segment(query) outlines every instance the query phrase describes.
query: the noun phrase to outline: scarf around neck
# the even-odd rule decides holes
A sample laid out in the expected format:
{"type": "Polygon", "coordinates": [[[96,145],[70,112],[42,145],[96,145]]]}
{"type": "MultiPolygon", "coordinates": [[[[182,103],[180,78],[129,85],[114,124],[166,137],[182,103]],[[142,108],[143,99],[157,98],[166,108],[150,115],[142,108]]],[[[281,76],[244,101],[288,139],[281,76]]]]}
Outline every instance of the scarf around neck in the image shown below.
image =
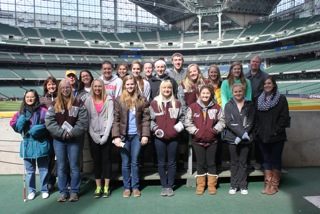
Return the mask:
{"type": "Polygon", "coordinates": [[[258,105],[257,107],[259,111],[267,111],[272,108],[276,106],[278,103],[280,99],[280,95],[279,91],[276,91],[276,93],[269,96],[266,95],[265,92],[262,92],[260,96],[258,98],[258,105]]]}

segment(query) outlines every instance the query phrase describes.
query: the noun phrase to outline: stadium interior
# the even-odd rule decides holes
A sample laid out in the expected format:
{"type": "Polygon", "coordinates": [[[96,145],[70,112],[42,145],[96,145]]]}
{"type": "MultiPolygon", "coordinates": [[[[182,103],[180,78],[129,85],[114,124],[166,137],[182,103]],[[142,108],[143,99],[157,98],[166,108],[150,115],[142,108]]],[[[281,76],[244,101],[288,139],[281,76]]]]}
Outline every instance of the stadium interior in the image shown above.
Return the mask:
{"type": "MultiPolygon", "coordinates": [[[[64,71],[70,68],[78,70],[86,68],[92,71],[96,78],[100,75],[100,66],[102,61],[109,60],[116,64],[123,62],[130,62],[135,59],[145,62],[152,62],[159,58],[164,58],[170,67],[170,57],[173,52],[181,52],[185,58],[185,65],[192,63],[198,63],[205,76],[209,64],[219,64],[223,77],[227,75],[230,63],[234,61],[242,61],[246,71],[251,56],[258,55],[262,57],[264,70],[272,75],[276,75],[279,81],[280,91],[289,95],[295,94],[312,95],[319,95],[320,89],[317,85],[320,69],[319,51],[320,47],[320,15],[316,12],[320,1],[249,1],[218,1],[195,0],[161,1],[133,0],[126,3],[152,14],[158,20],[157,24],[144,23],[138,20],[134,21],[121,21],[113,20],[115,25],[125,27],[111,29],[102,27],[103,20],[92,26],[83,19],[77,22],[66,25],[67,17],[60,16],[62,22],[49,20],[56,19],[56,15],[47,14],[46,20],[41,20],[40,14],[31,14],[27,16],[10,10],[8,2],[8,11],[0,10],[0,62],[0,98],[4,100],[21,98],[25,89],[33,87],[42,92],[41,83],[50,75],[60,79],[64,78],[64,71]],[[286,9],[289,3],[293,7],[286,9]]],[[[36,6],[26,3],[15,7],[32,6],[36,12],[36,6]]],[[[121,11],[120,3],[112,9],[121,11]]]]}

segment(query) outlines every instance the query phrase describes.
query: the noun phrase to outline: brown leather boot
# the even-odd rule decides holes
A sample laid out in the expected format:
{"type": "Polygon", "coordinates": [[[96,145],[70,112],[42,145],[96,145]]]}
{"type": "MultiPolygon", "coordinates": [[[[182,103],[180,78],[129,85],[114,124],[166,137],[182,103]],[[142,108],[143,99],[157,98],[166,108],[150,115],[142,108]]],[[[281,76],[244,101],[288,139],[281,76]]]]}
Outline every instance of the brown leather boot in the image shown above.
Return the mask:
{"type": "Polygon", "coordinates": [[[216,189],[218,179],[218,175],[211,174],[207,173],[207,177],[208,193],[211,195],[217,194],[216,193],[217,190],[216,189]]]}
{"type": "Polygon", "coordinates": [[[272,177],[273,175],[272,170],[265,170],[264,173],[264,188],[261,193],[263,194],[267,194],[267,192],[270,192],[271,184],[272,177]]]}
{"type": "Polygon", "coordinates": [[[203,175],[196,175],[196,184],[197,182],[196,190],[196,194],[198,195],[202,195],[204,193],[206,182],[206,174],[201,174],[203,175]]]}
{"type": "Polygon", "coordinates": [[[273,169],[272,172],[273,175],[271,181],[271,186],[268,192],[266,192],[266,194],[271,195],[272,195],[278,192],[279,188],[280,181],[281,171],[273,169]]]}

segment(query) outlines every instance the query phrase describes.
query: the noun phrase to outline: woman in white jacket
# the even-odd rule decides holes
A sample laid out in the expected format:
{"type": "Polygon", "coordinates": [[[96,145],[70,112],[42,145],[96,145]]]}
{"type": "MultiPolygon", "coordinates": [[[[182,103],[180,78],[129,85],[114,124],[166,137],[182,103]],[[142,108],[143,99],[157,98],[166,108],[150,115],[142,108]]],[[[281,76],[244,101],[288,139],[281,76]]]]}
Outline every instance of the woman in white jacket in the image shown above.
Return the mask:
{"type": "Polygon", "coordinates": [[[105,90],[103,81],[97,79],[92,82],[90,95],[85,102],[85,106],[88,110],[89,122],[90,146],[91,153],[94,163],[94,172],[96,184],[96,189],[94,195],[95,198],[106,197],[110,196],[110,190],[109,186],[111,174],[111,152],[112,144],[111,133],[110,133],[112,125],[113,119],[113,110],[114,106],[113,101],[111,96],[107,95],[105,90]],[[101,187],[104,181],[104,188],[101,187]]]}

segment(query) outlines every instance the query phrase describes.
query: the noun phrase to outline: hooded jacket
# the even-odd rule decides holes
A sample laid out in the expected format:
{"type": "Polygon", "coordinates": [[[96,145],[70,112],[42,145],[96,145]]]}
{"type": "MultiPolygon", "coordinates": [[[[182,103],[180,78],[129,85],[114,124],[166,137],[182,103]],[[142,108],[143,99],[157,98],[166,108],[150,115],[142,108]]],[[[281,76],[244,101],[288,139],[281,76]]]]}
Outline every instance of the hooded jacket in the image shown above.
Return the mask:
{"type": "Polygon", "coordinates": [[[90,96],[86,99],[85,104],[84,104],[88,112],[89,124],[89,133],[92,139],[96,144],[100,144],[102,145],[106,143],[108,139],[111,134],[111,130],[113,121],[114,113],[114,105],[113,100],[111,96],[107,96],[106,100],[105,101],[101,112],[99,114],[96,110],[93,100],[91,96],[90,96]]]}
{"type": "Polygon", "coordinates": [[[164,134],[163,139],[167,140],[171,140],[177,137],[179,133],[183,130],[183,113],[181,104],[177,99],[175,104],[175,108],[173,108],[170,101],[164,102],[162,102],[163,112],[159,109],[158,105],[156,100],[153,100],[150,105],[151,126],[151,130],[154,132],[158,129],[159,129],[163,130],[164,134]],[[177,131],[174,127],[174,126],[179,123],[182,128],[182,129],[177,131]]]}
{"type": "Polygon", "coordinates": [[[186,129],[192,136],[193,142],[204,146],[207,146],[212,143],[217,143],[217,134],[222,131],[225,126],[225,124],[223,112],[219,105],[211,101],[207,107],[198,99],[195,103],[191,104],[187,111],[185,118],[185,125],[186,129]]]}
{"type": "Polygon", "coordinates": [[[116,98],[121,95],[122,85],[122,80],[116,75],[112,75],[111,79],[109,80],[105,80],[104,76],[102,75],[98,78],[102,80],[103,80],[106,91],[107,94],[111,96],[111,97],[115,99],[116,98]]]}

